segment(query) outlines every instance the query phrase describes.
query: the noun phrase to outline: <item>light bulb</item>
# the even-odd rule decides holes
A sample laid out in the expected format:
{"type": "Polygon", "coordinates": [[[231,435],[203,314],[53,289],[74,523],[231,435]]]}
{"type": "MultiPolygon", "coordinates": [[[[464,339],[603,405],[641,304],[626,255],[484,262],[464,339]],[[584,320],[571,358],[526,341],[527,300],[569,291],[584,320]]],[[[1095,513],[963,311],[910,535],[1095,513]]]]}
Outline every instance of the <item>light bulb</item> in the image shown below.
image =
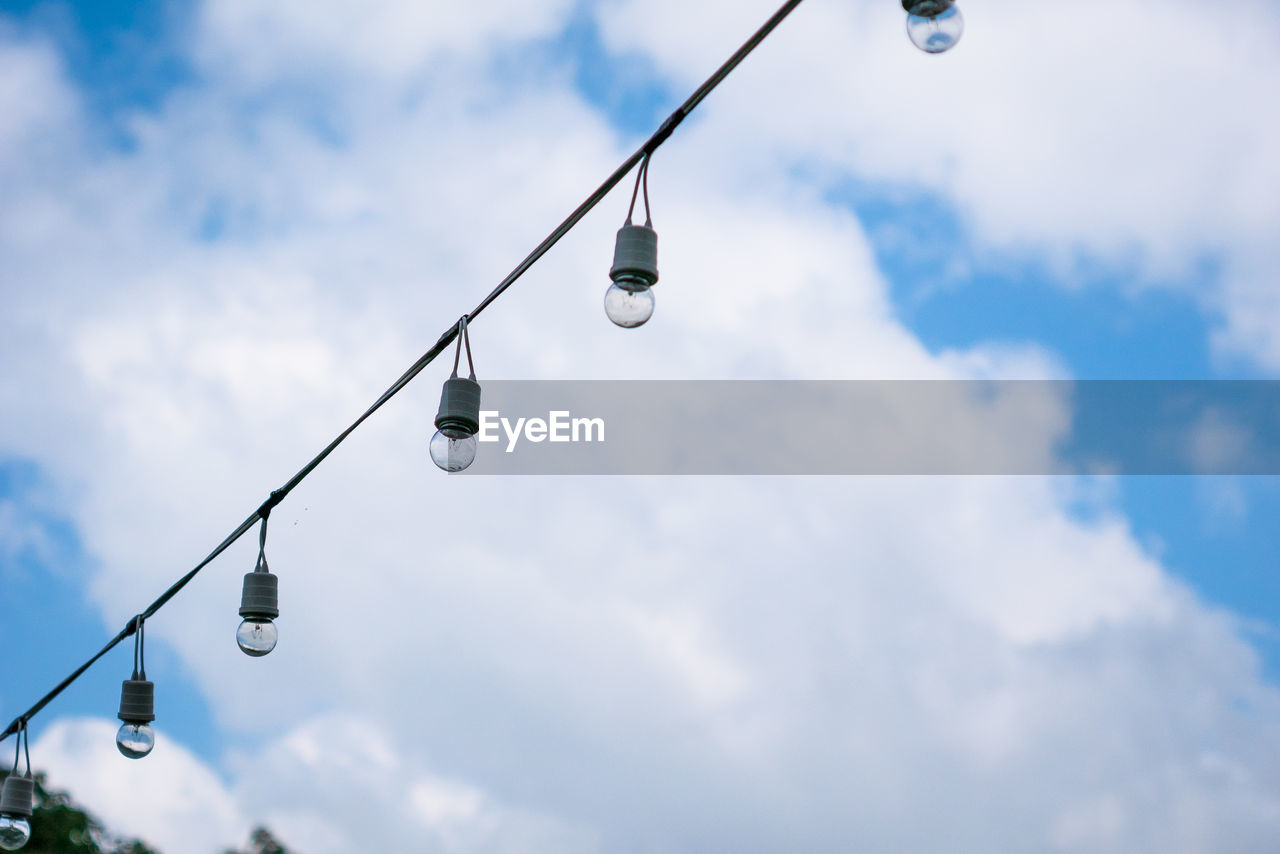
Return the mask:
{"type": "Polygon", "coordinates": [[[653,314],[655,302],[652,286],[659,280],[657,264],[657,234],[650,225],[635,226],[628,220],[616,235],[614,261],[610,271],[610,278],[613,283],[606,293],[604,303],[606,314],[615,325],[624,328],[636,328],[648,321],[653,314]]]}
{"type": "Polygon", "coordinates": [[[148,724],[142,724],[126,722],[119,728],[116,739],[117,746],[121,754],[127,758],[138,759],[147,756],[152,750],[155,744],[155,737],[153,729],[148,724]]]}
{"type": "Polygon", "coordinates": [[[272,619],[260,618],[246,618],[240,625],[236,634],[237,643],[240,649],[246,654],[253,657],[265,656],[275,648],[278,640],[278,630],[272,619]]]}
{"type": "Polygon", "coordinates": [[[31,834],[31,827],[29,822],[25,817],[7,815],[0,815],[0,849],[7,851],[12,851],[20,849],[29,841],[31,834]]]}
{"type": "Polygon", "coordinates": [[[278,578],[267,569],[265,554],[265,531],[266,519],[263,523],[263,549],[260,553],[258,566],[244,577],[241,606],[238,614],[244,619],[237,629],[236,638],[239,649],[251,657],[265,656],[276,647],[278,639],[278,629],[273,621],[280,615],[278,603],[278,578]]]}
{"type": "Polygon", "coordinates": [[[476,436],[461,429],[447,427],[437,431],[429,443],[429,453],[434,463],[447,472],[459,472],[470,466],[474,460],[477,452],[478,441],[476,436]]]}
{"type": "Polygon", "coordinates": [[[655,306],[655,298],[651,284],[642,279],[629,277],[619,279],[612,284],[606,293],[604,300],[605,311],[610,320],[619,327],[632,328],[641,326],[652,317],[655,306]]]}
{"type": "Polygon", "coordinates": [[[907,33],[912,42],[921,50],[931,54],[942,53],[954,47],[964,32],[964,19],[956,5],[949,5],[933,16],[926,16],[908,13],[906,27],[907,33]]]}
{"type": "MultiPolygon", "coordinates": [[[[480,428],[481,387],[474,377],[474,365],[472,377],[457,377],[456,362],[454,374],[443,385],[439,410],[434,423],[438,429],[429,443],[429,453],[434,463],[445,472],[456,473],[469,467],[475,459],[478,443],[476,435],[480,428]]],[[[460,355],[466,333],[465,324],[461,324],[458,346],[460,355]]],[[[468,344],[468,363],[472,363],[468,344]]]]}
{"type": "MultiPolygon", "coordinates": [[[[8,775],[0,786],[0,850],[16,850],[23,847],[29,840],[31,833],[31,828],[28,817],[32,815],[35,783],[28,770],[27,775],[20,776],[15,773],[8,775]]],[[[25,731],[19,733],[19,738],[25,737],[25,731]]]]}

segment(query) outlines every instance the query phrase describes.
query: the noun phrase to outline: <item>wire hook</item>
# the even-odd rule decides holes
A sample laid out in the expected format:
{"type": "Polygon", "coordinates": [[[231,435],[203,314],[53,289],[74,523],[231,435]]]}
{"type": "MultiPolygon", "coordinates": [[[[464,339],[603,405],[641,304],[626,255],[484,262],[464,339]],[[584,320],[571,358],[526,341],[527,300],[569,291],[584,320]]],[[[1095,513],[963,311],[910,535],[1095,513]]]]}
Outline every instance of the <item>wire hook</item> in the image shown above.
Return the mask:
{"type": "Polygon", "coordinates": [[[141,613],[134,618],[135,636],[134,667],[133,680],[145,680],[145,651],[144,647],[145,619],[141,613]]]}
{"type": "Polygon", "coordinates": [[[461,355],[464,345],[465,347],[468,361],[469,375],[470,380],[476,380],[474,365],[470,344],[467,318],[464,314],[458,323],[459,332],[457,336],[458,341],[455,353],[455,360],[451,378],[457,378],[461,355]]]}
{"type": "Polygon", "coordinates": [[[652,226],[648,188],[648,172],[652,152],[647,152],[644,156],[639,169],[625,224],[631,225],[636,204],[642,188],[646,220],[645,224],[648,228],[652,226]]]}

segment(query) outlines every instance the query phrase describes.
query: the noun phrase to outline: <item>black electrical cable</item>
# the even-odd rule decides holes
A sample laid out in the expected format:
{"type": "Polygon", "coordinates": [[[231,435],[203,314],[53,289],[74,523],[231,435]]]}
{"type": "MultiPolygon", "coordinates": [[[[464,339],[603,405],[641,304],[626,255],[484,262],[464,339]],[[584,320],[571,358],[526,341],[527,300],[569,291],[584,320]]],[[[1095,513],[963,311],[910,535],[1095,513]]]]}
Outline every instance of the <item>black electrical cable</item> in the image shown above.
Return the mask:
{"type": "Polygon", "coordinates": [[[24,719],[18,732],[18,737],[15,742],[15,758],[11,774],[15,777],[18,773],[19,764],[25,749],[26,767],[26,776],[31,776],[31,766],[29,752],[29,733],[24,719]]]}
{"type": "Polygon", "coordinates": [[[647,155],[640,169],[646,220],[645,227],[652,227],[652,221],[648,187],[649,169],[651,161],[651,156],[647,155]]]}
{"type": "Polygon", "coordinates": [[[140,679],[145,680],[145,631],[144,618],[140,615],[135,618],[135,641],[134,666],[132,678],[136,680],[140,679]]]}
{"type": "MultiPolygon", "coordinates": [[[[209,555],[163,593],[139,615],[134,618],[96,654],[73,672],[8,726],[0,736],[2,740],[25,729],[27,722],[115,646],[135,632],[145,619],[150,618],[213,561],[261,520],[328,457],[354,431],[405,387],[455,340],[458,334],[539,260],[574,227],[639,163],[648,159],[698,106],[803,0],[788,0],[659,127],[657,131],[558,226],[459,323],[446,330],[432,347],[417,360],[361,415],[269,498],[217,546],[209,555]]],[[[645,184],[646,217],[648,213],[647,180],[645,184]]],[[[642,175],[647,179],[647,168],[642,175]]]]}
{"type": "Polygon", "coordinates": [[[565,235],[619,183],[641,160],[650,155],[668,139],[674,131],[713,90],[800,4],[803,0],[788,0],[723,64],[674,112],[663,122],[659,129],[519,265],[467,316],[468,322],[472,321],[565,235]]]}
{"type": "Polygon", "coordinates": [[[635,207],[640,194],[642,182],[644,186],[644,196],[646,219],[646,226],[652,226],[648,197],[647,177],[651,156],[646,154],[639,168],[625,222],[626,225],[632,225],[635,207]]]}

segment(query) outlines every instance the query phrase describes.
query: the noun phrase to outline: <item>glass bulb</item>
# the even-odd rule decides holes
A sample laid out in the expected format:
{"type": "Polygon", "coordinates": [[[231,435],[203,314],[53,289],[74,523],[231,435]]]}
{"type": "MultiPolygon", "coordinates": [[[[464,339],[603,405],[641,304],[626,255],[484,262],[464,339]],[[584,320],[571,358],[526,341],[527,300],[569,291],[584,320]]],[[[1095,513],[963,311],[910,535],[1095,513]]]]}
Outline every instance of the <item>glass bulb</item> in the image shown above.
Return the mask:
{"type": "Polygon", "coordinates": [[[935,16],[927,17],[908,13],[906,27],[909,38],[920,49],[931,54],[943,53],[953,47],[961,38],[964,28],[963,17],[957,7],[952,5],[935,16]]]}
{"type": "Polygon", "coordinates": [[[477,450],[477,436],[455,428],[447,428],[436,432],[430,442],[429,449],[431,458],[436,465],[447,472],[459,472],[470,466],[475,458],[477,450]]]}
{"type": "Polygon", "coordinates": [[[236,634],[237,643],[240,649],[246,654],[253,657],[265,656],[275,648],[278,640],[278,630],[274,623],[271,619],[254,618],[246,618],[240,625],[236,634]]]}
{"type": "Polygon", "coordinates": [[[29,822],[25,817],[5,815],[0,815],[0,849],[11,851],[20,849],[29,841],[31,834],[31,827],[29,822]]]}
{"type": "Polygon", "coordinates": [[[127,758],[136,759],[146,757],[152,750],[155,743],[154,730],[148,725],[125,722],[120,728],[117,734],[116,743],[121,754],[127,758]]]}
{"type": "Polygon", "coordinates": [[[613,323],[624,328],[633,328],[641,326],[650,319],[654,311],[655,300],[652,288],[648,282],[637,278],[623,278],[614,282],[605,294],[604,303],[606,314],[613,323]]]}

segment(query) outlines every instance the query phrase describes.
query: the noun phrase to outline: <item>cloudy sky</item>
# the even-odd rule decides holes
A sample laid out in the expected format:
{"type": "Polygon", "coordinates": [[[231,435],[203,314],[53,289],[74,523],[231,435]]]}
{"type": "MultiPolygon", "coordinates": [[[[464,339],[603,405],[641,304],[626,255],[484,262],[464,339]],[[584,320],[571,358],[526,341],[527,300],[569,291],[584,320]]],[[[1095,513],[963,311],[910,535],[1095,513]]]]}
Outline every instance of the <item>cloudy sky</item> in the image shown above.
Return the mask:
{"type": "MultiPolygon", "coordinates": [[[[444,364],[429,369],[274,512],[268,554],[281,583],[280,647],[256,661],[234,647],[240,577],[253,566],[256,543],[239,543],[148,624],[148,674],[157,684],[158,748],[140,763],[116,755],[113,718],[131,652],[123,645],[32,722],[32,759],[117,831],[145,837],[168,854],[213,854],[263,822],[301,852],[1249,852],[1271,851],[1280,832],[1280,648],[1277,632],[1280,484],[1270,478],[446,478],[426,456],[444,364]]],[[[774,0],[631,0],[64,2],[0,2],[0,581],[5,597],[0,718],[17,715],[200,558],[468,310],[773,10],[774,0]]],[[[1280,15],[1271,3],[970,0],[965,38],[952,54],[929,58],[907,43],[897,0],[808,0],[654,157],[650,183],[663,272],[655,318],[639,331],[613,328],[599,305],[627,192],[621,188],[475,325],[472,340],[480,379],[1275,378],[1280,372],[1280,123],[1272,108],[1280,83],[1280,15]]]]}

